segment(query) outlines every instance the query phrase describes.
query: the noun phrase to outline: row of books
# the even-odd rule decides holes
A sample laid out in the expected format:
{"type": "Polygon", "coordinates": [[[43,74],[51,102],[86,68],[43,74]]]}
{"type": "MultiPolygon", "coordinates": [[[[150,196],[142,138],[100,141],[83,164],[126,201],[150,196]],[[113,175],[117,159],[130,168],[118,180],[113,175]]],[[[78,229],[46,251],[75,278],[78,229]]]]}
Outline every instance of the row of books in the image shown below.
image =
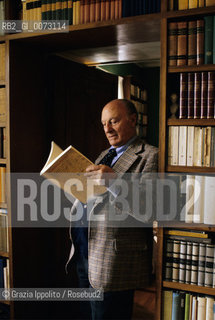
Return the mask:
{"type": "Polygon", "coordinates": [[[10,288],[9,281],[9,260],[4,258],[0,258],[0,288],[4,288],[6,289],[10,288]]]}
{"type": "Polygon", "coordinates": [[[0,90],[0,122],[5,122],[6,120],[6,91],[5,87],[1,87],[0,90]]]}
{"type": "Polygon", "coordinates": [[[7,209],[4,209],[0,208],[0,252],[7,252],[9,251],[9,247],[8,230],[8,218],[7,209]]]}
{"type": "Polygon", "coordinates": [[[6,158],[6,128],[4,127],[0,127],[0,158],[6,158]]]}
{"type": "Polygon", "coordinates": [[[0,203],[5,203],[6,201],[6,167],[2,166],[0,166],[0,203]]]}
{"type": "Polygon", "coordinates": [[[130,87],[130,92],[131,96],[137,99],[139,99],[143,101],[146,101],[147,99],[147,92],[144,88],[144,90],[137,85],[131,84],[130,87]]]}
{"type": "Polygon", "coordinates": [[[215,0],[169,0],[169,9],[170,11],[175,10],[184,10],[196,8],[207,7],[211,6],[215,6],[215,0]]]}
{"type": "Polygon", "coordinates": [[[186,180],[186,200],[185,198],[186,203],[184,208],[185,212],[184,219],[186,223],[202,223],[211,225],[215,225],[215,214],[214,216],[215,200],[214,196],[215,194],[215,177],[211,176],[195,175],[187,175],[186,180]]]}
{"type": "Polygon", "coordinates": [[[23,3],[23,20],[31,21],[32,20],[36,21],[47,20],[69,20],[70,25],[80,24],[98,21],[103,21],[117,19],[124,17],[146,14],[160,12],[160,0],[43,0],[39,1],[31,0],[25,0],[23,3]]]}
{"type": "Polygon", "coordinates": [[[192,118],[196,119],[199,118],[204,119],[209,118],[207,119],[215,118],[215,72],[202,72],[200,73],[197,72],[193,73],[180,73],[180,88],[179,111],[179,118],[182,119],[187,118],[192,119],[192,118]]]}
{"type": "MultiPolygon", "coordinates": [[[[5,80],[5,43],[0,43],[0,79],[1,81],[5,80]]],[[[1,1],[0,3],[1,5],[1,1]]]]}
{"type": "Polygon", "coordinates": [[[168,145],[168,165],[188,166],[209,167],[215,167],[215,127],[209,127],[187,126],[169,126],[168,145]]]}
{"type": "Polygon", "coordinates": [[[188,21],[173,22],[169,23],[168,28],[168,62],[169,66],[197,65],[206,64],[210,64],[215,63],[215,42],[214,25],[215,16],[205,16],[204,19],[188,21]]]}
{"type": "Polygon", "coordinates": [[[169,230],[174,232],[167,236],[166,241],[164,261],[164,280],[169,281],[183,283],[188,284],[215,288],[215,257],[214,253],[215,249],[215,245],[211,243],[211,239],[207,238],[200,238],[197,232],[193,232],[193,237],[187,236],[176,236],[174,230],[169,230]]]}
{"type": "Polygon", "coordinates": [[[193,293],[185,292],[181,291],[163,290],[162,301],[163,305],[162,312],[162,320],[213,320],[215,317],[215,301],[213,296],[207,296],[197,295],[193,293]]]}

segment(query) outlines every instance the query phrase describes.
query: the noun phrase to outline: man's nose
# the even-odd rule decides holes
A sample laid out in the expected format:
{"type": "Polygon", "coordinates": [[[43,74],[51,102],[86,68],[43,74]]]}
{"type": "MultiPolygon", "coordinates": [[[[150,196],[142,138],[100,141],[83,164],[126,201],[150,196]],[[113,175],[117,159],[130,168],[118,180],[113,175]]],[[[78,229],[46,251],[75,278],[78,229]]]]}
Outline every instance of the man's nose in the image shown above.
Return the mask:
{"type": "Polygon", "coordinates": [[[112,127],[111,124],[106,124],[104,129],[105,131],[105,133],[111,132],[112,131],[112,127]]]}

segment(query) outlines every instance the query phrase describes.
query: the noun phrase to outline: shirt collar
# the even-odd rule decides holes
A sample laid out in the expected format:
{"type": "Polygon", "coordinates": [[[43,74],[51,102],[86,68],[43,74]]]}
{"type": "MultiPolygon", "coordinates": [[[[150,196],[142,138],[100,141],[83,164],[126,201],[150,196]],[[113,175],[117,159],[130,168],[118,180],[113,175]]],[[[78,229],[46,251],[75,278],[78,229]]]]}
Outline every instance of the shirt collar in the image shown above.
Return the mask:
{"type": "MultiPolygon", "coordinates": [[[[125,151],[126,151],[126,150],[131,143],[138,137],[136,135],[134,136],[124,145],[117,148],[116,149],[117,154],[121,153],[125,151]]],[[[112,149],[115,147],[111,146],[110,149],[112,149]]]]}

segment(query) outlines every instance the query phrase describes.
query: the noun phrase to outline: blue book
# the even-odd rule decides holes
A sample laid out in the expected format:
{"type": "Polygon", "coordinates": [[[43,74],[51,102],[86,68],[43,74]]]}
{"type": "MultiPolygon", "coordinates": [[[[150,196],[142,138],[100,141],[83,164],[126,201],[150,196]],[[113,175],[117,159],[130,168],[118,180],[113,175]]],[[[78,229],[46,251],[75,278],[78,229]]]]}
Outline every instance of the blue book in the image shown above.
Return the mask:
{"type": "Polygon", "coordinates": [[[205,55],[204,62],[206,64],[212,64],[213,62],[213,16],[206,16],[205,18],[204,16],[205,26],[205,35],[204,40],[205,38],[204,49],[204,57],[205,55]]]}
{"type": "Polygon", "coordinates": [[[183,319],[184,314],[185,310],[185,293],[183,292],[173,292],[172,309],[172,319],[169,320],[179,320],[183,319]]]}

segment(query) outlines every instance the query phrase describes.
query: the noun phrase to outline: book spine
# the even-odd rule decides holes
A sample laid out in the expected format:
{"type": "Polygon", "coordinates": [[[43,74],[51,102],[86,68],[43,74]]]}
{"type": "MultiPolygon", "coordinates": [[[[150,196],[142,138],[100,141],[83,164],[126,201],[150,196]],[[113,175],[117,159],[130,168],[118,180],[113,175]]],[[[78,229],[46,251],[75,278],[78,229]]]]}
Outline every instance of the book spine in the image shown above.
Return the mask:
{"type": "Polygon", "coordinates": [[[205,3],[206,7],[213,6],[215,6],[215,0],[205,0],[205,3]]]}
{"type": "Polygon", "coordinates": [[[188,65],[195,65],[197,62],[197,22],[195,21],[189,21],[188,24],[188,65]]]}
{"type": "Polygon", "coordinates": [[[169,239],[167,239],[166,242],[166,249],[165,266],[165,280],[168,281],[172,281],[172,276],[173,260],[173,241],[169,239]]]}
{"type": "Polygon", "coordinates": [[[105,19],[106,21],[110,20],[110,1],[112,0],[106,0],[106,4],[105,11],[106,15],[105,19]]]}
{"type": "Polygon", "coordinates": [[[201,119],[203,119],[207,118],[207,105],[208,89],[207,91],[208,83],[208,76],[207,72],[202,72],[201,75],[201,119]]]}
{"type": "Polygon", "coordinates": [[[197,65],[200,65],[204,63],[204,20],[197,20],[197,65]]]}
{"type": "Polygon", "coordinates": [[[213,282],[212,287],[215,288],[215,247],[214,250],[214,254],[213,252],[214,257],[213,262],[213,282]]]}
{"type": "Polygon", "coordinates": [[[90,23],[94,22],[95,20],[95,0],[90,0],[90,23]]]}
{"type": "Polygon", "coordinates": [[[187,10],[188,8],[188,0],[180,0],[178,3],[178,10],[187,10]]]}
{"type": "Polygon", "coordinates": [[[84,11],[84,23],[89,23],[90,21],[90,0],[85,0],[84,11]]]}
{"type": "Polygon", "coordinates": [[[199,8],[204,7],[205,7],[205,0],[199,0],[198,6],[199,8]]]}
{"type": "Polygon", "coordinates": [[[180,256],[179,265],[179,281],[180,283],[184,283],[185,281],[185,273],[186,257],[187,243],[183,241],[180,241],[180,253],[179,258],[180,256]]]}
{"type": "Polygon", "coordinates": [[[213,64],[215,64],[215,14],[213,17],[213,64]]]}
{"type": "Polygon", "coordinates": [[[214,251],[214,245],[212,244],[207,244],[206,247],[206,251],[205,268],[205,281],[204,285],[207,287],[212,287],[213,283],[213,269],[214,251]]]}
{"type": "Polygon", "coordinates": [[[205,150],[204,157],[205,163],[204,161],[204,166],[209,167],[210,167],[211,151],[211,143],[212,137],[211,135],[212,129],[211,127],[207,127],[206,130],[206,137],[205,150]]]}
{"type": "Polygon", "coordinates": [[[201,110],[201,74],[197,72],[194,75],[194,119],[200,118],[201,110]]]}
{"type": "Polygon", "coordinates": [[[176,66],[177,64],[177,23],[175,22],[170,22],[168,26],[168,62],[169,66],[176,66]]]}
{"type": "Polygon", "coordinates": [[[172,281],[174,282],[178,282],[179,278],[179,261],[180,245],[180,241],[174,240],[173,243],[173,262],[172,277],[172,281]]]}
{"type": "Polygon", "coordinates": [[[162,312],[162,320],[168,320],[172,319],[172,303],[173,295],[173,291],[163,290],[162,297],[162,307],[163,305],[162,312]]]}
{"type": "Polygon", "coordinates": [[[115,16],[115,0],[110,0],[110,20],[114,20],[115,16]]]}
{"type": "Polygon", "coordinates": [[[197,8],[198,6],[198,0],[189,0],[189,9],[197,8]]]}
{"type": "Polygon", "coordinates": [[[61,10],[62,10],[61,6],[62,2],[59,0],[57,0],[56,5],[56,20],[61,20],[61,10]]]}
{"type": "Polygon", "coordinates": [[[190,299],[191,297],[189,293],[186,293],[185,298],[185,307],[184,320],[189,320],[190,308],[190,299]]]}
{"type": "Polygon", "coordinates": [[[52,12],[52,20],[56,20],[56,0],[52,0],[51,8],[52,12]]]}
{"type": "Polygon", "coordinates": [[[205,50],[204,63],[207,64],[212,64],[213,62],[213,16],[206,16],[205,18],[204,16],[205,26],[205,50]]]}
{"type": "MultiPolygon", "coordinates": [[[[123,18],[122,17],[122,0],[119,0],[119,19],[123,18]]],[[[141,0],[141,2],[142,2],[142,1],[141,0]]]]}
{"type": "Polygon", "coordinates": [[[204,286],[205,276],[205,265],[206,249],[206,244],[204,244],[200,243],[199,246],[199,253],[198,270],[198,285],[200,286],[204,286]]]}
{"type": "Polygon", "coordinates": [[[187,117],[187,84],[187,74],[185,73],[180,73],[180,91],[179,108],[179,118],[182,119],[187,117]]]}
{"type": "Polygon", "coordinates": [[[173,135],[172,137],[174,138],[171,140],[175,142],[172,144],[172,165],[178,165],[178,153],[179,137],[179,127],[175,126],[173,126],[173,135]]]}
{"type": "Polygon", "coordinates": [[[115,0],[114,4],[115,2],[114,15],[114,19],[118,19],[119,17],[119,0],[115,0]]]}
{"type": "Polygon", "coordinates": [[[179,129],[179,156],[178,154],[179,161],[179,165],[185,166],[186,164],[187,145],[187,126],[180,126],[179,129]]]}
{"type": "Polygon", "coordinates": [[[95,7],[95,20],[96,22],[101,20],[101,0],[96,0],[95,7]]]}
{"type": "Polygon", "coordinates": [[[213,313],[214,298],[212,297],[206,297],[206,312],[205,319],[208,320],[214,320],[215,313],[213,313]]]}
{"type": "Polygon", "coordinates": [[[214,118],[214,99],[215,81],[215,72],[208,72],[208,89],[207,110],[207,119],[214,118]]]}
{"type": "MultiPolygon", "coordinates": [[[[80,18],[81,13],[80,9],[81,11],[81,1],[79,0],[76,2],[76,9],[75,14],[76,24],[80,24],[80,20],[81,16],[80,18]]],[[[68,18],[68,8],[67,10],[67,20],[68,18]]]]}
{"type": "Polygon", "coordinates": [[[194,242],[192,246],[192,250],[191,267],[191,283],[192,285],[196,285],[197,284],[198,276],[198,265],[199,249],[199,244],[194,242]]]}
{"type": "Polygon", "coordinates": [[[172,305],[172,320],[176,320],[181,318],[179,318],[180,310],[180,303],[181,305],[180,297],[180,293],[178,292],[173,292],[172,305]]]}
{"type": "Polygon", "coordinates": [[[178,22],[178,30],[177,35],[178,33],[177,42],[177,65],[179,66],[188,64],[187,63],[187,22],[185,21],[181,21],[183,22],[178,22]]]}
{"type": "Polygon", "coordinates": [[[72,0],[68,0],[68,15],[69,25],[72,25],[73,23],[73,1],[72,0]]]}
{"type": "Polygon", "coordinates": [[[203,297],[198,296],[197,301],[197,315],[198,319],[205,319],[206,309],[206,299],[207,298],[203,297]]]}
{"type": "Polygon", "coordinates": [[[188,95],[187,106],[188,112],[187,117],[188,119],[192,119],[194,116],[194,73],[188,73],[188,95]]]}
{"type": "Polygon", "coordinates": [[[193,166],[193,157],[194,147],[193,149],[194,143],[194,126],[188,126],[188,130],[187,145],[187,166],[193,166]]]}

